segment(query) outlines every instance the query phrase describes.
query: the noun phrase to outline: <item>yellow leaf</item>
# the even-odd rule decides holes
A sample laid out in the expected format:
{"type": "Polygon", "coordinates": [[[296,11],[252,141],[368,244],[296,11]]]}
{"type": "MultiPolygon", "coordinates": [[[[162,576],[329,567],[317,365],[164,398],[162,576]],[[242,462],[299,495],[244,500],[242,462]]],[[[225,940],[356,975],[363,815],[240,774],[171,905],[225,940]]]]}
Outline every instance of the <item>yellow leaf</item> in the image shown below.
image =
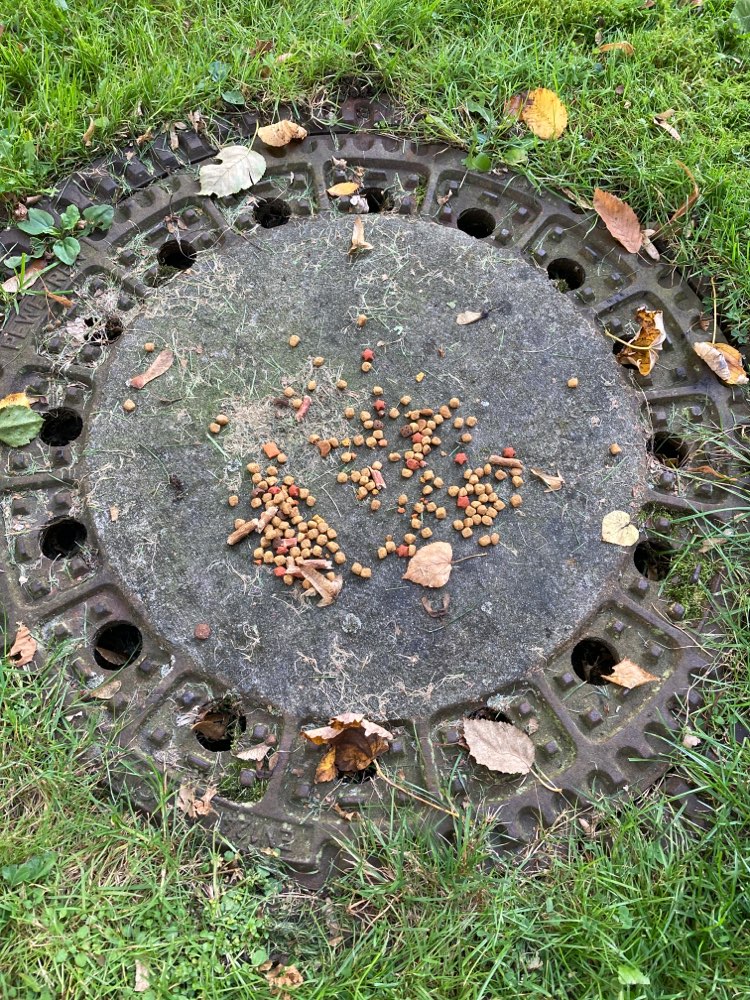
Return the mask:
{"type": "Polygon", "coordinates": [[[275,147],[283,147],[293,140],[302,140],[306,138],[308,134],[307,130],[301,126],[289,120],[281,120],[279,122],[259,128],[257,134],[259,139],[268,146],[275,147]]]}
{"type": "Polygon", "coordinates": [[[602,220],[612,236],[630,253],[637,253],[641,248],[643,240],[640,222],[633,209],[625,202],[608,192],[596,188],[594,192],[593,205],[595,211],[602,220]]]}
{"type": "Polygon", "coordinates": [[[0,400],[0,409],[12,406],[22,406],[30,409],[31,403],[25,392],[11,394],[0,400]]]}
{"type": "Polygon", "coordinates": [[[358,191],[360,186],[358,182],[342,182],[332,186],[332,187],[327,190],[328,195],[335,198],[349,196],[353,195],[358,191]]]}
{"type": "Polygon", "coordinates": [[[743,358],[739,351],[730,345],[723,343],[698,342],[692,345],[695,352],[722,381],[729,385],[747,385],[749,380],[743,366],[743,358]]]}
{"type": "Polygon", "coordinates": [[[639,528],[631,522],[630,516],[626,511],[615,510],[606,515],[602,521],[602,529],[601,538],[605,542],[623,547],[630,547],[638,542],[639,534],[639,528]]]}
{"type": "Polygon", "coordinates": [[[452,565],[452,546],[446,542],[439,541],[423,546],[411,559],[403,578],[428,588],[439,588],[446,584],[450,576],[452,565]]]}
{"type": "Polygon", "coordinates": [[[658,677],[646,671],[633,661],[629,659],[624,659],[614,666],[611,673],[603,675],[604,679],[611,683],[630,689],[659,680],[658,677]]]}
{"type": "Polygon", "coordinates": [[[636,316],[640,322],[640,329],[636,337],[620,350],[615,357],[621,365],[631,365],[637,367],[641,375],[646,376],[651,372],[658,358],[658,354],[662,349],[666,336],[663,320],[663,313],[659,310],[653,311],[641,308],[636,311],[636,316]]]}
{"type": "Polygon", "coordinates": [[[331,747],[320,760],[315,771],[314,783],[318,784],[333,781],[337,777],[336,756],[336,747],[331,747]]]}
{"type": "Polygon", "coordinates": [[[538,137],[545,140],[553,138],[558,139],[567,127],[568,121],[567,109],[556,94],[552,91],[545,88],[537,88],[529,93],[521,114],[522,118],[532,132],[538,137]]]}
{"type": "Polygon", "coordinates": [[[627,56],[631,56],[635,54],[635,49],[633,45],[626,41],[620,41],[603,44],[599,47],[598,52],[605,53],[613,51],[620,51],[627,56]]]}

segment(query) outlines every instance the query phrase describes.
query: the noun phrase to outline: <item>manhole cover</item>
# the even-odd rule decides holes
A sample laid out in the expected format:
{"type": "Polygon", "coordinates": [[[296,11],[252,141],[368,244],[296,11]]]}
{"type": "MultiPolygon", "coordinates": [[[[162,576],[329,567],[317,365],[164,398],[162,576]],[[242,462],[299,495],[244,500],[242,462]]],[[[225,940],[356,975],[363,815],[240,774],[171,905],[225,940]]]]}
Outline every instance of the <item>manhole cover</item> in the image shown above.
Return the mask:
{"type": "MultiPolygon", "coordinates": [[[[379,814],[396,784],[403,804],[445,793],[493,812],[505,836],[522,841],[570,801],[651,781],[660,773],[659,744],[704,662],[675,624],[683,610],[658,592],[669,567],[671,516],[696,505],[719,511],[721,495],[679,475],[690,454],[680,432],[688,422],[727,426],[739,421],[741,399],[719,385],[694,356],[690,341],[703,339],[698,298],[667,268],[624,255],[592,218],[535,193],[522,178],[468,175],[455,152],[362,135],[314,136],[297,148],[267,151],[268,173],[252,192],[219,203],[199,196],[195,163],[213,152],[199,136],[183,133],[179,156],[166,143],[74,176],[51,208],[114,200],[116,221],[103,239],[87,241],[75,272],[51,271],[48,288],[76,301],[64,314],[55,300],[27,298],[1,331],[2,395],[27,388],[40,397],[46,423],[37,442],[5,454],[6,620],[28,624],[48,649],[63,641],[71,652],[71,691],[116,681],[89,710],[135,754],[198,789],[219,788],[212,803],[230,835],[312,871],[351,813],[379,814]],[[299,733],[344,712],[361,712],[393,734],[377,766],[314,783],[323,752],[299,733]],[[475,763],[460,744],[466,716],[510,722],[534,742],[536,767],[530,776],[502,775],[475,763]],[[617,364],[602,325],[620,339],[633,335],[638,307],[663,310],[667,337],[661,361],[647,378],[617,364]],[[436,541],[451,542],[454,564],[446,585],[434,591],[403,580],[409,553],[436,541]],[[285,568],[294,549],[344,578],[338,599],[323,608],[285,568]],[[601,542],[602,518],[624,510],[642,527],[639,545],[627,549],[601,542]],[[605,681],[612,666],[628,657],[658,679],[631,691],[605,681]],[[253,534],[228,547],[234,528],[276,505],[275,539],[253,534]],[[139,391],[127,384],[166,349],[175,357],[170,369],[139,391]],[[354,218],[365,206],[364,237],[372,249],[349,253],[354,218]],[[326,189],[357,178],[359,199],[330,198],[326,189]],[[548,488],[530,469],[565,480],[561,489],[548,488]],[[456,322],[465,310],[484,314],[468,326],[456,322]]],[[[6,250],[24,238],[5,233],[6,250]]]]}

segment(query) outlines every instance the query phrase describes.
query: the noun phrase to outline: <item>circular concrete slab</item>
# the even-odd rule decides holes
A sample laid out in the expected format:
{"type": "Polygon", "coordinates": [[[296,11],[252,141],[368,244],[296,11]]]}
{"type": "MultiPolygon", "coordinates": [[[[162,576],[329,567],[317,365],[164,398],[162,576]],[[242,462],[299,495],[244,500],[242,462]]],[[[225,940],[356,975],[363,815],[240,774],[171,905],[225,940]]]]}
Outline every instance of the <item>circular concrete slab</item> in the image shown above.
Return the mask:
{"type": "Polygon", "coordinates": [[[122,339],[99,393],[86,452],[87,501],[101,542],[126,592],[136,594],[152,627],[173,645],[188,644],[205,671],[220,671],[242,695],[315,719],[355,709],[389,720],[446,708],[460,700],[483,700],[540,665],[585,622],[617,583],[627,551],[601,542],[601,517],[615,508],[637,513],[645,488],[646,442],[637,393],[594,324],[538,270],[492,250],[461,231],[437,228],[428,221],[378,216],[366,218],[366,236],[374,249],[349,256],[352,221],[341,219],[274,228],[260,250],[242,238],[203,253],[178,281],[159,287],[122,339]],[[335,528],[346,559],[343,590],[333,605],[324,608],[253,561],[254,538],[228,549],[226,542],[235,516],[251,517],[249,461],[269,465],[261,446],[271,440],[289,457],[283,470],[317,497],[316,512],[335,528]],[[376,556],[388,535],[399,545],[410,531],[427,544],[410,522],[414,504],[422,500],[420,474],[403,479],[404,460],[388,462],[388,453],[405,451],[404,412],[425,406],[436,411],[454,397],[462,402],[445,422],[426,466],[446,484],[429,497],[448,513],[441,521],[425,510],[419,520],[435,540],[451,541],[454,559],[480,556],[457,566],[437,597],[451,601],[444,620],[431,619],[421,601],[430,591],[402,579],[408,559],[376,556]],[[511,445],[525,466],[523,487],[489,478],[506,505],[490,528],[481,525],[466,539],[451,526],[463,513],[447,487],[466,485],[463,474],[511,445]],[[360,411],[374,411],[373,386],[382,386],[386,410],[397,407],[397,420],[383,414],[387,447],[340,447],[324,458],[308,438],[363,434],[360,411]],[[356,485],[336,482],[340,470],[363,468],[380,459],[384,465],[379,511],[356,499],[356,485]],[[138,393],[127,381],[153,361],[142,349],[148,342],[175,352],[173,368],[138,393]],[[283,393],[287,386],[300,398],[312,378],[318,383],[301,423],[283,393]],[[529,468],[564,477],[564,488],[551,493],[529,468]],[[464,310],[490,310],[486,319],[461,327],[455,318],[464,310]],[[210,435],[207,425],[221,411],[231,420],[219,435],[210,435]],[[192,637],[197,623],[209,623],[212,637],[197,644],[192,637]],[[491,530],[500,533],[500,544],[483,549],[476,542],[491,530]],[[369,581],[351,574],[354,562],[373,568],[369,581]],[[376,353],[371,372],[361,372],[363,349],[376,353]],[[169,480],[175,475],[183,486],[178,501],[169,480]],[[122,411],[126,395],[138,403],[133,413],[122,411]],[[226,506],[231,493],[242,498],[236,509],[226,506]],[[524,500],[520,509],[509,506],[513,493],[524,500]],[[455,464],[456,452],[468,456],[467,466],[455,464]],[[410,498],[398,514],[400,493],[410,498]]]}

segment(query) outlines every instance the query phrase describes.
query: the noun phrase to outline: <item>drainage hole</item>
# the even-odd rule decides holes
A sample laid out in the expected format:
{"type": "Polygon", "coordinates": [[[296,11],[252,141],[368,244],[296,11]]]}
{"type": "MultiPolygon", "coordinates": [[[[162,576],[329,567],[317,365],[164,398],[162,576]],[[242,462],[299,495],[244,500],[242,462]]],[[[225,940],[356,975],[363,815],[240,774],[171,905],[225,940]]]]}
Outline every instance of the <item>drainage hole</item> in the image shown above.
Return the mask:
{"type": "Polygon", "coordinates": [[[343,784],[361,784],[371,780],[377,775],[377,769],[374,762],[363,769],[359,771],[351,772],[345,772],[337,769],[337,777],[343,784]]]}
{"type": "Polygon", "coordinates": [[[581,287],[585,280],[585,271],[581,264],[570,258],[561,257],[551,261],[546,268],[550,280],[556,282],[559,290],[565,293],[581,287]]]}
{"type": "Polygon", "coordinates": [[[107,342],[111,343],[117,340],[121,336],[124,331],[124,326],[121,318],[116,315],[111,315],[106,318],[104,326],[104,337],[107,342]]]}
{"type": "Polygon", "coordinates": [[[472,208],[464,211],[460,214],[457,220],[457,228],[471,236],[478,239],[482,239],[491,235],[495,228],[496,223],[494,218],[490,212],[480,208],[472,208]]]}
{"type": "Polygon", "coordinates": [[[674,553],[668,542],[651,539],[647,539],[638,543],[634,551],[633,556],[635,567],[641,575],[652,581],[660,581],[666,579],[670,571],[674,553]]]}
{"type": "Polygon", "coordinates": [[[503,712],[486,706],[465,713],[465,718],[475,720],[484,720],[496,722],[500,722],[512,725],[513,723],[511,718],[503,712]]]}
{"type": "Polygon", "coordinates": [[[254,210],[254,219],[262,228],[271,229],[286,224],[290,219],[292,214],[290,206],[281,199],[264,199],[259,201],[254,210]]]}
{"type": "Polygon", "coordinates": [[[94,642],[94,659],[99,666],[107,670],[117,670],[128,665],[136,660],[141,654],[143,642],[140,630],[135,626],[127,622],[116,622],[105,626],[96,634],[94,642]]]}
{"type": "Polygon", "coordinates": [[[43,414],[43,424],[39,436],[42,442],[48,445],[58,447],[65,446],[80,436],[83,428],[83,421],[80,415],[72,409],[61,407],[49,410],[43,414]]]}
{"type": "Polygon", "coordinates": [[[371,214],[393,210],[393,200],[389,192],[379,188],[372,187],[368,187],[360,190],[359,195],[365,199],[367,203],[369,212],[371,214]]]}
{"type": "Polygon", "coordinates": [[[234,704],[224,701],[205,706],[200,713],[192,728],[198,743],[206,750],[216,753],[230,750],[235,741],[246,731],[247,725],[246,718],[234,704]]]}
{"type": "Polygon", "coordinates": [[[159,250],[157,257],[159,265],[178,270],[187,270],[193,265],[197,258],[197,253],[191,244],[183,240],[169,240],[163,244],[159,250]]]}
{"type": "Polygon", "coordinates": [[[593,638],[587,638],[580,641],[573,649],[571,655],[572,666],[579,678],[585,682],[599,686],[607,683],[605,676],[610,674],[619,660],[613,648],[602,640],[593,638]]]}
{"type": "Polygon", "coordinates": [[[53,521],[43,528],[40,537],[40,547],[44,556],[50,559],[70,557],[82,548],[87,538],[87,531],[84,524],[72,518],[64,517],[53,521]]]}
{"type": "Polygon", "coordinates": [[[690,449],[686,442],[680,438],[667,432],[656,432],[649,441],[647,446],[650,453],[660,462],[664,465],[673,468],[681,467],[689,459],[690,449]]]}

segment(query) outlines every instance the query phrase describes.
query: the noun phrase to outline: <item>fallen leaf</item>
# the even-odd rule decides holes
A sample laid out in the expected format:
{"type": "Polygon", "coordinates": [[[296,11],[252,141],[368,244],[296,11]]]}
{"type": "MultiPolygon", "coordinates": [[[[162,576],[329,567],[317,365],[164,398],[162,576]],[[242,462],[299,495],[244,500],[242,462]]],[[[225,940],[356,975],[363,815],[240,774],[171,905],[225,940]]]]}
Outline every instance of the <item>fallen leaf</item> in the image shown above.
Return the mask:
{"type": "Polygon", "coordinates": [[[644,229],[642,233],[643,240],[643,244],[642,248],[653,260],[658,261],[660,260],[660,253],[650,238],[656,234],[656,230],[648,228],[650,229],[644,229]]]}
{"type": "Polygon", "coordinates": [[[605,680],[619,686],[630,689],[659,680],[659,678],[645,670],[632,660],[626,658],[615,665],[610,674],[602,675],[605,680]]]}
{"type": "Polygon", "coordinates": [[[113,523],[118,521],[120,514],[119,506],[114,506],[110,507],[109,513],[111,522],[113,523]]]}
{"type": "Polygon", "coordinates": [[[46,267],[46,262],[42,259],[35,259],[33,260],[27,260],[23,276],[23,283],[21,283],[21,278],[20,271],[6,279],[1,286],[3,291],[9,294],[23,293],[33,285],[39,278],[46,267]]]}
{"type": "Polygon", "coordinates": [[[463,723],[464,740],[472,757],[490,770],[506,774],[528,774],[534,762],[535,750],[533,742],[525,733],[510,724],[488,720],[466,718],[463,723]]]}
{"type": "Polygon", "coordinates": [[[134,992],[141,993],[148,991],[150,988],[150,972],[147,966],[136,958],[135,963],[135,977],[134,992]]]}
{"type": "Polygon", "coordinates": [[[612,236],[630,253],[637,253],[641,248],[643,240],[640,223],[633,209],[625,202],[616,196],[597,187],[594,192],[593,205],[595,211],[599,216],[612,236]]]}
{"type": "Polygon", "coordinates": [[[728,385],[746,385],[749,380],[743,366],[743,358],[739,350],[728,344],[722,343],[698,342],[693,344],[694,351],[715,374],[728,385]]]}
{"type": "Polygon", "coordinates": [[[176,151],[179,147],[179,139],[177,135],[175,123],[171,123],[169,127],[169,146],[172,151],[176,151]]]}
{"type": "Polygon", "coordinates": [[[112,666],[117,667],[123,666],[128,662],[129,656],[126,654],[114,651],[102,646],[96,646],[95,651],[112,666]]]}
{"type": "Polygon", "coordinates": [[[364,226],[361,216],[357,216],[354,222],[352,240],[348,253],[353,254],[361,250],[368,250],[373,248],[372,245],[365,241],[364,234],[364,226]]]}
{"type": "Polygon", "coordinates": [[[568,124],[567,110],[565,106],[554,92],[545,88],[538,88],[529,92],[520,116],[537,137],[546,140],[553,138],[557,139],[561,136],[568,124]]]}
{"type": "Polygon", "coordinates": [[[633,56],[635,52],[634,46],[630,43],[626,41],[617,41],[600,45],[598,51],[602,53],[605,53],[613,51],[619,51],[628,56],[633,56]]]}
{"type": "Polygon", "coordinates": [[[16,666],[24,666],[31,662],[37,650],[37,642],[31,635],[28,628],[20,622],[18,628],[8,655],[9,660],[16,666]]]}
{"type": "Polygon", "coordinates": [[[452,567],[452,546],[446,542],[438,541],[421,547],[410,560],[403,578],[425,587],[436,588],[444,586],[449,579],[452,567]]]}
{"type": "Polygon", "coordinates": [[[484,311],[480,312],[470,311],[465,311],[458,314],[456,320],[456,325],[469,325],[487,317],[488,313],[484,311]]]}
{"type": "Polygon", "coordinates": [[[179,789],[176,801],[177,807],[189,817],[194,819],[200,816],[206,816],[215,811],[211,805],[211,801],[217,793],[218,789],[212,786],[208,787],[202,797],[197,796],[194,788],[186,784],[182,784],[179,789]]]}
{"type": "Polygon", "coordinates": [[[31,410],[27,404],[16,405],[9,404],[0,410],[0,442],[14,448],[23,447],[36,438],[43,425],[43,418],[38,412],[31,410]]]}
{"type": "Polygon", "coordinates": [[[341,714],[329,720],[328,726],[301,732],[304,737],[316,745],[321,745],[335,739],[342,731],[352,728],[361,728],[366,736],[375,735],[387,740],[393,740],[393,733],[365,718],[363,714],[350,712],[341,714]]]}
{"type": "Polygon", "coordinates": [[[306,565],[306,560],[295,563],[295,568],[297,573],[310,582],[315,591],[320,595],[321,599],[318,603],[318,607],[324,607],[332,604],[342,589],[343,579],[341,575],[336,575],[333,580],[330,580],[315,568],[306,565]]]}
{"type": "MultiPolygon", "coordinates": [[[[358,818],[359,814],[357,812],[344,810],[338,802],[334,802],[332,806],[333,811],[348,823],[358,818]]],[[[334,938],[328,940],[329,945],[334,946],[342,941],[343,937],[334,938]]]]}
{"type": "Polygon", "coordinates": [[[338,774],[336,764],[336,747],[331,747],[320,760],[316,768],[314,779],[315,784],[326,783],[335,780],[338,774]]]}
{"type": "Polygon", "coordinates": [[[268,146],[275,147],[283,147],[293,140],[302,140],[306,138],[308,134],[307,130],[298,124],[288,120],[282,120],[276,123],[262,127],[257,130],[257,135],[260,140],[268,146]]]}
{"type": "Polygon", "coordinates": [[[636,337],[620,350],[616,356],[616,360],[623,365],[631,365],[637,367],[641,375],[646,376],[651,372],[658,359],[658,354],[662,350],[666,335],[663,319],[663,313],[660,309],[652,311],[640,307],[636,312],[636,316],[640,323],[640,328],[636,337]]]}
{"type": "Polygon", "coordinates": [[[50,291],[45,288],[45,296],[49,299],[57,303],[62,305],[66,308],[71,308],[75,301],[67,297],[50,291]]]}
{"type": "Polygon", "coordinates": [[[212,195],[223,198],[244,190],[258,182],[266,172],[266,161],[260,154],[244,146],[234,145],[219,150],[215,158],[221,162],[207,164],[200,168],[199,174],[201,186],[199,194],[212,195]]]}
{"type": "Polygon", "coordinates": [[[96,125],[93,117],[90,117],[89,124],[82,136],[82,142],[85,147],[91,147],[93,136],[96,129],[96,125]]]}
{"type": "Polygon", "coordinates": [[[360,186],[358,182],[340,182],[327,189],[328,195],[335,198],[350,196],[356,194],[360,186]]]}
{"type": "Polygon", "coordinates": [[[384,752],[388,749],[388,743],[376,736],[367,737],[361,728],[350,728],[345,730],[331,742],[334,750],[336,769],[343,774],[354,774],[365,770],[370,766],[377,755],[384,752]]]}
{"type": "Polygon", "coordinates": [[[293,989],[304,983],[304,978],[295,966],[285,966],[280,964],[268,970],[265,974],[271,988],[272,992],[280,992],[286,989],[293,989]]]}
{"type": "Polygon", "coordinates": [[[682,142],[681,137],[677,129],[669,123],[668,119],[672,117],[675,113],[674,109],[670,108],[663,112],[654,115],[653,120],[654,124],[662,128],[672,136],[677,141],[682,142]]]}
{"type": "Polygon", "coordinates": [[[137,146],[140,147],[151,140],[153,137],[153,130],[149,127],[146,132],[136,137],[135,141],[137,146]]]}
{"type": "Polygon", "coordinates": [[[196,720],[191,727],[192,731],[211,741],[221,741],[232,736],[237,724],[237,714],[233,711],[213,708],[205,705],[201,710],[196,720]]]}
{"type": "Polygon", "coordinates": [[[170,349],[166,349],[160,353],[152,364],[145,372],[131,379],[128,384],[135,389],[142,389],[146,384],[165,373],[172,365],[174,361],[174,357],[173,353],[170,349]]]}
{"type": "Polygon", "coordinates": [[[624,511],[616,510],[606,515],[603,519],[601,536],[603,541],[623,547],[629,547],[637,543],[640,534],[638,527],[631,522],[630,514],[624,511]]]}
{"type": "Polygon", "coordinates": [[[559,470],[556,476],[542,472],[541,470],[530,468],[530,472],[544,483],[549,488],[544,492],[552,492],[560,490],[565,481],[560,475],[559,470]]]}
{"type": "Polygon", "coordinates": [[[19,406],[29,408],[31,407],[31,401],[25,392],[13,393],[6,396],[0,401],[0,409],[1,409],[11,406],[19,406]]]}
{"type": "Polygon", "coordinates": [[[695,748],[700,745],[702,741],[699,737],[694,734],[690,733],[686,733],[683,737],[681,742],[684,747],[690,749],[695,748]]]}
{"type": "Polygon", "coordinates": [[[85,700],[94,699],[104,701],[110,700],[114,695],[118,693],[122,686],[122,681],[116,678],[111,680],[107,681],[92,689],[87,689],[84,693],[85,700]]]}
{"type": "Polygon", "coordinates": [[[512,96],[505,101],[503,109],[503,114],[509,117],[520,119],[523,110],[529,98],[529,91],[525,90],[512,96]]]}
{"type": "Polygon", "coordinates": [[[255,762],[259,762],[264,760],[268,753],[269,745],[264,742],[254,747],[234,753],[233,756],[238,760],[246,762],[250,761],[255,762]]]}
{"type": "Polygon", "coordinates": [[[249,50],[248,55],[250,59],[256,58],[273,50],[274,46],[274,42],[271,40],[260,40],[249,50]]]}

